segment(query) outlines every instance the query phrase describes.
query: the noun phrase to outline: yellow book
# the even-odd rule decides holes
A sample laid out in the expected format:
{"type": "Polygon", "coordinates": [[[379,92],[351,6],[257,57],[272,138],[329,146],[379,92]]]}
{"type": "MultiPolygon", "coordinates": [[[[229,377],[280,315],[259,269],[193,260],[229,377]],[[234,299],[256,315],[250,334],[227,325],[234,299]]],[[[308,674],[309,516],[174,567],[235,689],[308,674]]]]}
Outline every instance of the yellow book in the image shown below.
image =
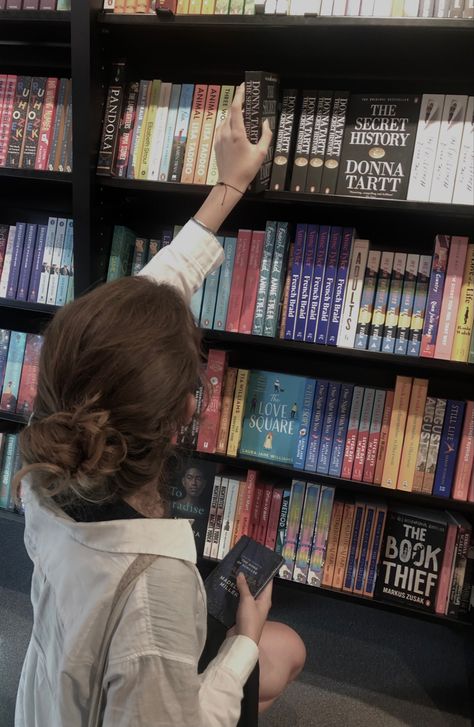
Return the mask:
{"type": "Polygon", "coordinates": [[[390,422],[385,461],[383,470],[381,486],[387,488],[396,489],[402,449],[409,406],[410,396],[412,385],[412,377],[397,376],[392,414],[390,422]]]}
{"type": "Polygon", "coordinates": [[[416,467],[418,451],[420,440],[428,388],[428,380],[415,378],[413,384],[411,394],[402,455],[397,485],[397,489],[408,491],[412,491],[416,467]]]}
{"type": "Polygon", "coordinates": [[[189,7],[189,14],[193,15],[197,15],[201,14],[201,0],[190,0],[189,7]]]}
{"type": "Polygon", "coordinates": [[[392,0],[391,16],[394,17],[403,17],[404,15],[404,0],[392,0]]]}
{"type": "Polygon", "coordinates": [[[125,13],[125,9],[126,5],[125,4],[125,0],[116,0],[115,2],[114,13],[117,14],[121,14],[125,13]]]}
{"type": "Polygon", "coordinates": [[[143,116],[142,124],[135,144],[135,148],[133,154],[133,160],[134,178],[138,179],[143,150],[144,141],[146,124],[151,95],[152,85],[152,81],[146,81],[147,86],[146,93],[146,100],[144,105],[145,109],[143,116]]]}
{"type": "Polygon", "coordinates": [[[126,0],[125,7],[125,13],[130,14],[134,14],[136,11],[136,0],[126,0]]]}
{"type": "Polygon", "coordinates": [[[189,12],[189,0],[178,0],[176,14],[179,15],[188,14],[189,12]]]}
{"type": "Polygon", "coordinates": [[[232,103],[235,90],[235,86],[222,86],[221,91],[214,132],[210,159],[208,169],[206,183],[209,185],[215,185],[218,180],[218,172],[215,152],[214,147],[217,128],[226,118],[232,103]]]}
{"type": "Polygon", "coordinates": [[[227,455],[232,456],[237,456],[242,433],[242,425],[245,408],[245,402],[250,370],[242,369],[238,369],[237,380],[233,405],[232,412],[227,449],[227,455]]]}
{"type": "Polygon", "coordinates": [[[157,114],[161,81],[156,79],[152,81],[150,100],[144,120],[142,129],[143,145],[141,160],[138,170],[137,179],[147,180],[148,176],[148,172],[150,163],[152,148],[152,142],[153,132],[157,114]]]}
{"type": "Polygon", "coordinates": [[[214,14],[215,2],[215,0],[202,0],[201,14],[205,15],[206,14],[214,14]]]}
{"type": "Polygon", "coordinates": [[[464,362],[468,361],[471,337],[473,329],[474,317],[474,244],[468,244],[466,259],[464,270],[455,333],[451,355],[451,360],[464,362]]]}

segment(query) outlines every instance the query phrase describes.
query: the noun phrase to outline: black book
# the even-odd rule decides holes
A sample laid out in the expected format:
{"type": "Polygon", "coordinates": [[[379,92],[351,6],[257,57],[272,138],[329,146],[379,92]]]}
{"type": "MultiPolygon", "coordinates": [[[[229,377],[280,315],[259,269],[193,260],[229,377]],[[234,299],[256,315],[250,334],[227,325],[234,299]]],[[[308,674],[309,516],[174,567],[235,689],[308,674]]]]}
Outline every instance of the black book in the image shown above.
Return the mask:
{"type": "Polygon", "coordinates": [[[339,167],[345,124],[349,96],[349,92],[335,92],[330,125],[321,184],[321,192],[324,194],[335,194],[337,181],[339,172],[339,167]]]}
{"type": "Polygon", "coordinates": [[[315,122],[316,106],[318,96],[318,92],[314,90],[308,90],[303,93],[297,138],[294,158],[290,189],[295,192],[304,192],[308,170],[313,132],[315,122]]]}
{"type": "Polygon", "coordinates": [[[207,596],[208,613],[228,628],[232,627],[235,623],[239,599],[239,594],[236,582],[237,573],[241,572],[245,575],[249,588],[253,596],[257,597],[278,571],[284,561],[281,556],[247,536],[242,536],[237,543],[217,566],[205,581],[205,585],[207,596]]]}
{"type": "Polygon", "coordinates": [[[271,191],[281,191],[286,189],[286,184],[288,175],[289,161],[291,150],[293,145],[294,131],[296,127],[295,118],[296,114],[297,92],[294,88],[283,92],[282,106],[275,148],[270,185],[271,191]]]}
{"type": "Polygon", "coordinates": [[[97,170],[97,174],[102,175],[110,175],[115,161],[115,153],[117,144],[124,92],[125,62],[119,62],[112,65],[112,76],[108,90],[98,159],[97,170]]]}
{"type": "Polygon", "coordinates": [[[273,134],[273,138],[262,166],[252,183],[250,189],[255,192],[263,191],[269,188],[274,148],[275,131],[277,114],[277,108],[279,93],[279,77],[272,73],[260,71],[247,71],[245,75],[245,95],[244,116],[245,126],[248,138],[252,143],[256,144],[262,133],[263,123],[267,118],[273,134]]]}
{"type": "Polygon", "coordinates": [[[319,193],[321,188],[321,182],[323,174],[325,156],[331,118],[331,111],[333,103],[333,91],[319,91],[316,110],[316,115],[310,153],[309,166],[306,181],[306,192],[315,193],[319,193]]]}
{"type": "Polygon", "coordinates": [[[346,121],[341,160],[336,192],[340,195],[389,199],[406,199],[419,115],[421,95],[391,96],[356,95],[351,95],[346,121]]]}

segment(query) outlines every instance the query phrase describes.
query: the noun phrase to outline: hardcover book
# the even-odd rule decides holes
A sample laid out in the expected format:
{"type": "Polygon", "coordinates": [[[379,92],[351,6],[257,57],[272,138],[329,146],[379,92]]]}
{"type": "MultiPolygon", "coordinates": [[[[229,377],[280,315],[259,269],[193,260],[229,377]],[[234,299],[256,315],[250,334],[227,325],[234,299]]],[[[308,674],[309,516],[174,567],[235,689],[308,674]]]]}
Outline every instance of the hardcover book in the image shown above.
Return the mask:
{"type": "Polygon", "coordinates": [[[468,101],[468,97],[463,95],[447,95],[445,100],[433,174],[429,201],[443,203],[450,203],[452,199],[461,144],[468,101]]]}
{"type": "Polygon", "coordinates": [[[324,194],[335,194],[337,181],[340,171],[340,164],[342,144],[346,121],[346,117],[349,100],[349,92],[341,92],[337,91],[334,95],[327,145],[325,153],[324,166],[321,183],[321,192],[324,194]]]}

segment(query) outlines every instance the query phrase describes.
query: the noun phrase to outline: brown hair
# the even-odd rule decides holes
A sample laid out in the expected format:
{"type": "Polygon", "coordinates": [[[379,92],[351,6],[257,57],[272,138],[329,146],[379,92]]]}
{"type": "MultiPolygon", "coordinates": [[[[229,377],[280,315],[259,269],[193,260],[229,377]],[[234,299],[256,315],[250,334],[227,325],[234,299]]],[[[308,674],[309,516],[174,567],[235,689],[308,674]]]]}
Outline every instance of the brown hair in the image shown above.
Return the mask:
{"type": "Polygon", "coordinates": [[[195,391],[201,372],[200,334],[188,306],[180,293],[170,286],[156,283],[143,277],[131,277],[103,285],[60,310],[47,328],[41,355],[35,410],[30,425],[21,432],[20,445],[25,467],[17,474],[16,483],[28,472],[36,472],[32,485],[43,497],[54,496],[67,503],[78,498],[92,501],[107,501],[126,495],[155,480],[163,496],[167,491],[161,480],[174,432],[185,422],[189,394],[195,391]]]}

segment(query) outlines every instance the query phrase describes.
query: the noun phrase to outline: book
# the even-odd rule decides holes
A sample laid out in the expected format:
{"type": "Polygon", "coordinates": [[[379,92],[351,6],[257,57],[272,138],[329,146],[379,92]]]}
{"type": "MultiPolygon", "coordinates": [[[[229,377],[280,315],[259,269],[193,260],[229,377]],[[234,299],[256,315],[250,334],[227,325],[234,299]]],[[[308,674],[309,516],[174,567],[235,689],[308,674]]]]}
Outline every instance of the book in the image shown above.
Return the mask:
{"type": "MultiPolygon", "coordinates": [[[[457,526],[457,536],[454,555],[454,560],[452,569],[450,586],[448,592],[447,604],[445,614],[452,616],[458,616],[461,610],[461,603],[464,584],[466,580],[469,546],[472,534],[472,525],[462,516],[457,513],[455,514],[449,513],[455,519],[457,526]]],[[[470,583],[469,577],[466,582],[470,583]]]]}
{"type": "Polygon", "coordinates": [[[381,256],[374,302],[372,318],[369,331],[368,350],[373,351],[380,351],[382,344],[390,287],[394,258],[394,252],[384,251],[381,256]]]}
{"type": "Polygon", "coordinates": [[[107,275],[107,281],[115,280],[127,275],[130,273],[130,266],[136,237],[134,233],[129,229],[123,226],[115,226],[114,231],[107,275]]]}
{"type": "Polygon", "coordinates": [[[297,443],[295,449],[293,461],[293,469],[304,469],[307,449],[310,433],[310,427],[316,388],[316,381],[312,379],[307,379],[305,389],[303,401],[303,405],[297,443]]]}
{"type": "Polygon", "coordinates": [[[222,527],[229,480],[228,476],[221,476],[221,482],[218,495],[216,510],[214,529],[210,552],[210,558],[217,559],[218,555],[219,545],[222,531],[222,527]]]}
{"type": "Polygon", "coordinates": [[[250,518],[248,531],[248,535],[253,538],[255,538],[257,533],[262,509],[265,487],[263,483],[256,481],[255,488],[252,504],[252,509],[250,513],[250,518]]]}
{"type": "Polygon", "coordinates": [[[186,147],[194,92],[194,84],[182,84],[175,129],[171,152],[171,158],[168,175],[168,181],[177,182],[181,182],[186,147]]]}
{"type": "Polygon", "coordinates": [[[284,280],[280,306],[280,319],[278,327],[278,338],[284,338],[285,329],[288,306],[290,288],[291,278],[291,272],[293,263],[294,251],[294,242],[291,241],[288,252],[287,271],[284,280]]]}
{"type": "Polygon", "coordinates": [[[373,478],[373,483],[380,485],[382,480],[383,471],[387,449],[387,445],[394,400],[394,390],[388,390],[386,392],[379,443],[377,453],[373,478]]]}
{"type": "Polygon", "coordinates": [[[326,556],[323,569],[321,584],[324,587],[332,587],[336,561],[339,540],[344,510],[344,502],[340,500],[335,499],[333,504],[327,541],[326,556]]]}
{"type": "Polygon", "coordinates": [[[430,510],[397,506],[389,510],[385,529],[380,570],[376,588],[376,596],[382,600],[405,605],[430,612],[434,612],[447,529],[447,515],[430,510]]]}
{"type": "Polygon", "coordinates": [[[427,396],[428,386],[428,380],[424,379],[414,378],[411,393],[407,420],[397,484],[397,489],[408,491],[413,490],[417,459],[418,452],[421,439],[421,432],[427,396]]]}
{"type": "Polygon", "coordinates": [[[343,228],[342,233],[342,239],[338,264],[337,274],[335,284],[334,295],[330,317],[327,340],[327,345],[337,345],[337,342],[344,300],[350,259],[354,237],[354,228],[343,228]]]}
{"type": "Polygon", "coordinates": [[[450,592],[450,588],[453,572],[456,549],[456,544],[460,528],[457,521],[451,513],[446,513],[448,519],[446,537],[440,572],[438,588],[436,596],[435,609],[436,613],[444,615],[447,609],[450,592]]]}
{"type": "Polygon", "coordinates": [[[250,373],[242,429],[242,437],[240,445],[240,455],[283,464],[292,464],[300,426],[307,379],[306,378],[261,371],[251,371],[250,373]]]}
{"type": "MultiPolygon", "coordinates": [[[[205,110],[206,100],[208,92],[208,86],[204,84],[196,84],[193,99],[189,123],[189,128],[184,156],[183,167],[180,181],[183,183],[193,183],[198,151],[199,143],[205,110]]],[[[216,92],[216,86],[213,91],[216,92]]]]}
{"type": "Polygon", "coordinates": [[[23,332],[11,331],[8,352],[3,380],[3,387],[0,402],[0,410],[13,413],[16,411],[21,374],[27,334],[23,332]]]}
{"type": "Polygon", "coordinates": [[[6,368],[11,331],[4,329],[0,329],[0,387],[3,387],[4,382],[5,366],[6,368]]]}
{"type": "Polygon", "coordinates": [[[420,261],[420,256],[416,254],[408,254],[406,260],[406,266],[402,293],[400,303],[400,307],[394,349],[394,353],[404,356],[407,352],[412,313],[413,309],[417,279],[417,274],[420,261]]]}
{"type": "Polygon", "coordinates": [[[208,577],[205,582],[208,613],[229,628],[234,625],[239,601],[239,593],[236,583],[237,573],[242,572],[246,579],[250,591],[254,597],[258,596],[278,571],[282,561],[282,557],[246,536],[242,536],[238,543],[231,549],[227,555],[208,577]]]}
{"type": "Polygon", "coordinates": [[[413,485],[412,490],[415,492],[422,492],[423,480],[427,462],[427,458],[436,406],[436,398],[427,396],[421,425],[420,438],[415,467],[415,471],[413,475],[413,485]]]}
{"type": "Polygon", "coordinates": [[[130,144],[129,157],[126,176],[131,179],[137,178],[141,159],[141,151],[143,144],[141,141],[144,122],[146,117],[147,109],[150,97],[152,83],[148,80],[141,80],[139,86],[136,111],[133,126],[133,131],[130,144]]]}
{"type": "MultiPolygon", "coordinates": [[[[212,329],[214,326],[214,321],[217,296],[220,279],[221,269],[217,268],[208,275],[206,279],[200,314],[200,322],[201,328],[208,329],[212,329]]],[[[221,238],[217,238],[219,242],[223,245],[225,239],[221,238]]]]}
{"type": "Polygon", "coordinates": [[[429,200],[430,202],[449,203],[452,199],[463,132],[465,115],[467,110],[468,97],[463,95],[446,95],[444,105],[434,167],[429,200]]]}
{"type": "Polygon", "coordinates": [[[474,318],[474,244],[468,244],[459,301],[459,305],[454,336],[453,344],[451,352],[451,360],[467,362],[469,355],[469,346],[473,328],[474,318]]]}
{"type": "Polygon", "coordinates": [[[360,532],[360,545],[359,554],[356,567],[354,569],[354,575],[352,591],[355,595],[363,595],[364,589],[364,582],[368,572],[369,556],[370,547],[374,529],[377,506],[374,502],[367,502],[365,506],[365,510],[360,532]]]}
{"type": "Polygon", "coordinates": [[[331,124],[331,113],[333,105],[333,91],[320,90],[318,93],[314,129],[311,144],[308,170],[305,191],[311,193],[320,193],[323,174],[326,149],[328,141],[330,122],[331,124]]]}
{"type": "Polygon", "coordinates": [[[263,487],[261,506],[259,517],[254,532],[253,538],[264,546],[265,544],[270,513],[273,489],[273,485],[267,483],[263,487]]]}
{"type": "Polygon", "coordinates": [[[423,94],[420,109],[413,157],[407,194],[407,199],[414,201],[428,201],[429,197],[441,124],[442,114],[445,96],[440,94],[423,94]]]}
{"type": "Polygon", "coordinates": [[[277,223],[269,220],[266,224],[264,243],[258,283],[257,294],[254,317],[251,331],[253,335],[263,335],[265,316],[267,306],[271,269],[275,245],[277,223]]]}
{"type": "Polygon", "coordinates": [[[379,565],[383,534],[385,529],[385,525],[387,513],[387,507],[382,504],[377,506],[377,510],[376,514],[374,527],[369,545],[369,555],[367,573],[364,582],[364,590],[363,595],[369,597],[373,597],[377,578],[379,570],[379,565]]]}
{"type": "Polygon", "coordinates": [[[292,579],[301,583],[306,583],[309,569],[309,563],[314,532],[318,514],[321,486],[317,484],[308,483],[306,487],[299,534],[292,579]]]}
{"type": "Polygon", "coordinates": [[[299,116],[299,122],[294,155],[290,187],[291,191],[298,192],[303,192],[305,189],[309,162],[310,158],[311,144],[315,119],[316,108],[318,93],[314,90],[305,90],[302,95],[301,108],[299,116]]]}
{"type": "Polygon", "coordinates": [[[220,419],[216,447],[216,452],[224,454],[227,452],[227,446],[232,412],[232,408],[237,377],[237,369],[233,367],[228,367],[225,375],[220,419]]]}
{"type": "MultiPolygon", "coordinates": [[[[121,109],[123,101],[124,89],[125,62],[119,62],[112,65],[111,77],[108,89],[105,111],[96,172],[100,175],[110,175],[112,171],[114,162],[119,130],[121,109]]],[[[56,115],[59,111],[59,105],[56,112],[56,115]]]]}
{"type": "Polygon", "coordinates": [[[467,501],[471,476],[473,472],[474,464],[474,401],[467,401],[466,404],[464,421],[458,456],[456,465],[455,476],[452,489],[452,496],[454,500],[467,501]]]}
{"type": "Polygon", "coordinates": [[[434,480],[441,438],[446,411],[447,403],[445,399],[436,399],[435,411],[431,431],[430,440],[426,460],[425,471],[423,477],[422,492],[425,494],[431,494],[433,489],[434,480]]]}
{"type": "Polygon", "coordinates": [[[335,283],[335,279],[337,272],[337,268],[342,237],[342,227],[331,227],[326,262],[324,279],[322,289],[321,298],[320,311],[316,333],[316,343],[321,344],[326,344],[329,326],[335,283]]]}
{"type": "Polygon", "coordinates": [[[346,348],[353,348],[355,339],[359,311],[364,277],[369,249],[369,241],[356,239],[353,245],[351,261],[350,265],[342,315],[337,344],[338,346],[346,348]]]}
{"type": "Polygon", "coordinates": [[[342,590],[348,592],[352,592],[354,585],[358,567],[358,562],[360,555],[361,544],[366,510],[366,504],[358,500],[355,505],[352,529],[349,545],[345,570],[343,579],[342,590]]]}
{"type": "Polygon", "coordinates": [[[284,337],[289,340],[293,339],[295,330],[295,324],[296,320],[298,299],[301,282],[305,249],[307,225],[297,225],[295,240],[293,261],[291,273],[290,287],[284,337]]]}
{"type": "MultiPolygon", "coordinates": [[[[312,287],[313,275],[315,267],[315,259],[319,228],[319,225],[297,226],[296,240],[299,240],[299,232],[300,228],[306,228],[306,239],[301,269],[301,279],[296,307],[294,331],[293,336],[294,340],[305,340],[306,325],[308,316],[309,304],[312,287]]],[[[290,285],[288,300],[287,316],[291,300],[293,304],[292,291],[292,278],[290,285]]],[[[295,243],[295,249],[298,247],[295,243]]]]}
{"type": "Polygon", "coordinates": [[[472,161],[474,153],[474,97],[470,95],[468,102],[457,168],[452,199],[453,204],[473,204],[474,195],[474,173],[472,161]]]}
{"type": "Polygon", "coordinates": [[[327,257],[330,227],[326,225],[320,225],[317,234],[317,239],[315,255],[314,268],[311,284],[305,333],[305,341],[311,343],[316,341],[317,328],[320,312],[323,289],[323,282],[327,257]]]}
{"type": "Polygon", "coordinates": [[[147,106],[144,114],[141,132],[138,142],[138,147],[137,166],[135,170],[135,178],[144,180],[149,177],[151,166],[151,159],[154,131],[158,127],[157,122],[157,116],[162,84],[161,80],[154,78],[151,82],[151,86],[147,100],[147,106]]]}
{"type": "Polygon", "coordinates": [[[239,369],[238,371],[231,419],[227,449],[227,455],[232,456],[236,456],[239,448],[242,432],[243,419],[244,415],[247,390],[249,380],[250,372],[244,369],[239,369]]]}
{"type": "Polygon", "coordinates": [[[349,101],[349,92],[336,91],[334,94],[328,138],[324,161],[324,165],[321,183],[321,193],[326,194],[335,194],[338,177],[339,176],[342,144],[346,122],[346,117],[349,101]]]}
{"type": "Polygon", "coordinates": [[[381,483],[382,487],[396,489],[399,471],[410,399],[413,382],[412,377],[401,376],[397,376],[393,403],[393,407],[388,435],[386,453],[381,483]]]}
{"type": "Polygon", "coordinates": [[[344,448],[344,452],[341,475],[345,479],[351,479],[354,462],[358,434],[359,430],[363,401],[365,393],[364,387],[358,386],[354,386],[346,440],[344,448]]]}
{"type": "Polygon", "coordinates": [[[433,486],[433,495],[441,497],[449,497],[451,493],[457,457],[458,456],[464,413],[465,403],[460,401],[448,400],[445,415],[439,448],[438,458],[437,463],[433,486]]]}
{"type": "Polygon", "coordinates": [[[18,279],[18,284],[16,294],[16,299],[26,301],[27,297],[31,273],[32,273],[33,260],[36,240],[38,229],[38,225],[34,224],[28,224],[26,227],[24,242],[18,279]]]}
{"type": "Polygon", "coordinates": [[[13,473],[13,468],[15,457],[15,451],[17,443],[17,437],[13,434],[5,434],[5,440],[4,451],[2,461],[2,465],[0,477],[0,508],[8,508],[10,497],[11,480],[13,473]]]}
{"type": "Polygon", "coordinates": [[[198,148],[196,165],[194,177],[194,183],[201,184],[206,184],[207,175],[210,159],[211,149],[216,121],[221,90],[221,86],[210,85],[207,94],[202,126],[202,130],[198,148]]]}
{"type": "Polygon", "coordinates": [[[48,223],[43,256],[41,264],[41,271],[39,279],[39,284],[37,290],[37,302],[42,303],[46,303],[47,293],[49,281],[51,264],[57,227],[58,218],[49,218],[48,223]]]}
{"type": "Polygon", "coordinates": [[[135,123],[139,93],[140,84],[136,81],[132,81],[127,85],[124,98],[122,114],[119,125],[115,159],[113,167],[113,175],[120,177],[125,177],[127,173],[134,126],[135,123]]]}
{"type": "Polygon", "coordinates": [[[66,305],[69,283],[73,273],[72,265],[73,261],[73,220],[69,218],[66,222],[66,231],[59,270],[59,277],[56,296],[56,305],[59,306],[66,305]]]}
{"type": "Polygon", "coordinates": [[[381,350],[386,353],[394,353],[396,334],[398,325],[401,300],[404,282],[407,254],[398,252],[394,256],[389,295],[387,302],[387,308],[383,333],[382,345],[381,350]]]}
{"type": "Polygon", "coordinates": [[[375,398],[375,389],[371,388],[365,388],[363,401],[361,409],[360,419],[355,450],[354,457],[354,461],[351,476],[352,480],[362,481],[365,462],[366,458],[369,439],[369,433],[375,398]]]}
{"type": "MultiPolygon", "coordinates": [[[[218,180],[218,172],[215,148],[215,142],[217,129],[225,120],[230,110],[234,94],[234,86],[223,85],[221,88],[213,138],[211,146],[211,151],[207,175],[206,183],[210,185],[215,185],[218,180]]],[[[216,7],[216,13],[218,9],[217,6],[219,0],[217,0],[216,7]]]]}
{"type": "Polygon", "coordinates": [[[258,292],[261,265],[265,240],[265,231],[253,231],[252,234],[246,275],[238,329],[240,333],[248,334],[252,333],[253,324],[258,292]]]}
{"type": "Polygon", "coordinates": [[[275,191],[285,190],[288,178],[289,159],[293,144],[294,138],[296,107],[298,92],[294,89],[285,89],[282,95],[282,106],[279,120],[278,131],[276,139],[272,170],[270,182],[270,190],[275,191]]]}
{"type": "Polygon", "coordinates": [[[7,242],[5,249],[3,265],[0,280],[0,298],[6,298],[9,278],[12,259],[13,247],[16,234],[16,226],[14,225],[9,227],[7,242]]]}
{"type": "Polygon", "coordinates": [[[278,222],[277,227],[275,243],[275,247],[270,276],[270,281],[264,327],[264,336],[275,337],[278,323],[278,308],[280,301],[283,284],[285,267],[285,261],[287,256],[289,240],[287,222],[278,222]]]}
{"type": "Polygon", "coordinates": [[[254,470],[248,470],[246,480],[243,486],[243,490],[242,507],[236,528],[234,530],[232,542],[232,546],[236,543],[241,536],[250,534],[254,500],[256,490],[258,473],[254,470]]]}
{"type": "MultiPolygon", "coordinates": [[[[245,71],[245,88],[244,121],[248,138],[254,144],[258,142],[261,135],[264,121],[268,121],[271,131],[274,132],[276,124],[278,96],[279,92],[279,79],[277,75],[268,72],[258,71],[245,71]]],[[[264,161],[251,186],[252,191],[257,192],[268,189],[270,179],[274,148],[274,135],[264,161]]]]}
{"type": "Polygon", "coordinates": [[[425,317],[421,344],[420,355],[423,357],[434,357],[439,325],[439,320],[445,281],[450,243],[450,237],[443,235],[436,235],[435,248],[432,265],[425,313],[425,317]]]}
{"type": "Polygon", "coordinates": [[[339,477],[342,469],[345,446],[349,424],[350,415],[354,386],[351,384],[341,384],[336,420],[333,439],[331,453],[329,469],[329,475],[339,477]]]}
{"type": "Polygon", "coordinates": [[[40,354],[44,336],[28,333],[26,337],[25,349],[17,400],[16,409],[16,413],[28,418],[32,414],[37,388],[40,354]]]}
{"type": "Polygon", "coordinates": [[[468,244],[468,237],[453,236],[451,240],[444,288],[439,320],[439,326],[434,355],[435,358],[450,360],[456,327],[458,309],[468,244]]]}
{"type": "Polygon", "coordinates": [[[13,102],[13,111],[11,121],[11,126],[6,158],[6,166],[10,168],[19,168],[26,126],[26,119],[30,92],[31,84],[31,76],[18,76],[16,86],[13,102]]]}
{"type": "Polygon", "coordinates": [[[348,559],[354,519],[355,510],[355,506],[354,502],[347,501],[344,506],[340,532],[334,571],[332,586],[335,589],[341,590],[343,586],[344,578],[348,559]]]}
{"type": "Polygon", "coordinates": [[[54,243],[53,254],[52,254],[46,298],[46,302],[50,305],[55,305],[56,303],[57,292],[59,283],[60,269],[66,234],[66,228],[67,220],[64,218],[58,218],[54,243]]]}
{"type": "Polygon", "coordinates": [[[145,238],[137,237],[135,241],[132,261],[131,272],[132,276],[138,275],[145,265],[145,261],[147,257],[149,241],[145,238]]]}
{"type": "Polygon", "coordinates": [[[26,227],[26,223],[17,222],[15,228],[15,236],[12,249],[10,271],[8,279],[6,295],[6,299],[15,299],[17,291],[21,265],[21,260],[25,241],[26,227]]]}
{"type": "Polygon", "coordinates": [[[238,230],[237,245],[235,253],[230,294],[228,302],[226,325],[225,330],[238,333],[244,293],[245,283],[250,252],[252,236],[252,230],[238,230]]]}
{"type": "Polygon", "coordinates": [[[217,557],[221,561],[230,550],[231,542],[236,513],[237,503],[240,485],[240,481],[233,477],[229,477],[229,482],[227,492],[225,505],[222,522],[222,528],[217,557]]]}
{"type": "Polygon", "coordinates": [[[330,524],[332,515],[335,489],[327,486],[321,486],[320,499],[316,524],[313,536],[307,581],[308,584],[319,588],[322,584],[323,569],[325,565],[330,524]]]}
{"type": "Polygon", "coordinates": [[[39,139],[39,132],[41,123],[45,93],[47,78],[43,77],[33,77],[31,81],[30,95],[29,100],[26,118],[26,123],[20,160],[20,167],[34,169],[39,139]]]}
{"type": "Polygon", "coordinates": [[[9,143],[12,125],[12,120],[14,109],[14,103],[17,81],[17,75],[7,75],[5,81],[5,91],[3,99],[3,105],[1,109],[0,120],[0,167],[6,166],[9,143]]]}
{"type": "Polygon", "coordinates": [[[372,319],[378,276],[380,266],[381,252],[376,250],[370,250],[368,254],[363,284],[359,311],[356,329],[356,334],[353,348],[366,350],[369,340],[370,326],[372,319]]]}
{"type": "Polygon", "coordinates": [[[212,388],[209,400],[205,409],[201,417],[197,445],[197,450],[202,452],[215,453],[217,444],[221,406],[222,401],[221,397],[227,362],[227,353],[221,350],[211,349],[209,351],[206,372],[206,376],[212,388]]]}
{"type": "Polygon", "coordinates": [[[64,130],[67,108],[71,87],[69,80],[65,78],[60,78],[59,83],[54,118],[51,134],[51,138],[47,162],[47,169],[50,171],[57,171],[61,149],[62,140],[64,135],[64,130]]]}
{"type": "Polygon", "coordinates": [[[410,328],[408,339],[407,355],[418,356],[420,351],[424,321],[426,304],[431,267],[432,260],[431,256],[421,255],[419,265],[410,328]]]}
{"type": "Polygon", "coordinates": [[[336,190],[337,195],[372,197],[387,199],[406,199],[409,176],[413,153],[421,100],[418,95],[395,96],[370,96],[363,94],[352,94],[348,109],[341,155],[341,163],[336,190]]]}
{"type": "Polygon", "coordinates": [[[272,550],[275,549],[278,533],[279,522],[283,496],[283,489],[276,487],[272,489],[272,496],[266,536],[264,545],[272,550]]]}
{"type": "Polygon", "coordinates": [[[317,461],[316,471],[321,474],[328,474],[330,465],[330,459],[338,410],[339,396],[340,396],[341,384],[333,382],[329,382],[326,404],[324,412],[324,418],[322,424],[320,443],[317,461]]]}
{"type": "Polygon", "coordinates": [[[217,502],[221,478],[216,473],[218,468],[215,464],[196,460],[189,458],[182,463],[170,486],[171,515],[176,518],[192,519],[192,526],[198,555],[209,557],[215,521],[217,502]]]}
{"type": "Polygon", "coordinates": [[[60,79],[56,78],[48,77],[46,83],[43,108],[38,135],[38,144],[34,167],[37,170],[46,170],[51,140],[52,136],[53,122],[56,111],[56,101],[60,79]]]}
{"type": "Polygon", "coordinates": [[[324,418],[329,387],[329,382],[325,380],[317,380],[311,422],[304,469],[311,472],[316,472],[317,465],[322,433],[324,418]]]}
{"type": "MultiPolygon", "coordinates": [[[[169,108],[171,99],[172,88],[172,84],[168,82],[161,82],[160,84],[156,114],[154,126],[152,130],[149,160],[148,166],[146,170],[146,178],[152,180],[158,180],[159,176],[161,161],[163,155],[169,108]]],[[[175,95],[174,101],[175,103],[175,113],[177,110],[177,99],[175,95]]]]}
{"type": "Polygon", "coordinates": [[[279,576],[288,580],[292,580],[297,549],[298,537],[300,530],[301,521],[305,497],[306,486],[305,482],[297,480],[293,480],[291,486],[291,493],[289,502],[285,538],[282,550],[282,554],[283,562],[279,570],[279,576]]]}
{"type": "Polygon", "coordinates": [[[233,237],[225,237],[224,244],[224,261],[220,269],[220,273],[218,289],[215,305],[214,319],[213,328],[219,330],[225,330],[230,293],[237,242],[237,238],[233,237]]]}

